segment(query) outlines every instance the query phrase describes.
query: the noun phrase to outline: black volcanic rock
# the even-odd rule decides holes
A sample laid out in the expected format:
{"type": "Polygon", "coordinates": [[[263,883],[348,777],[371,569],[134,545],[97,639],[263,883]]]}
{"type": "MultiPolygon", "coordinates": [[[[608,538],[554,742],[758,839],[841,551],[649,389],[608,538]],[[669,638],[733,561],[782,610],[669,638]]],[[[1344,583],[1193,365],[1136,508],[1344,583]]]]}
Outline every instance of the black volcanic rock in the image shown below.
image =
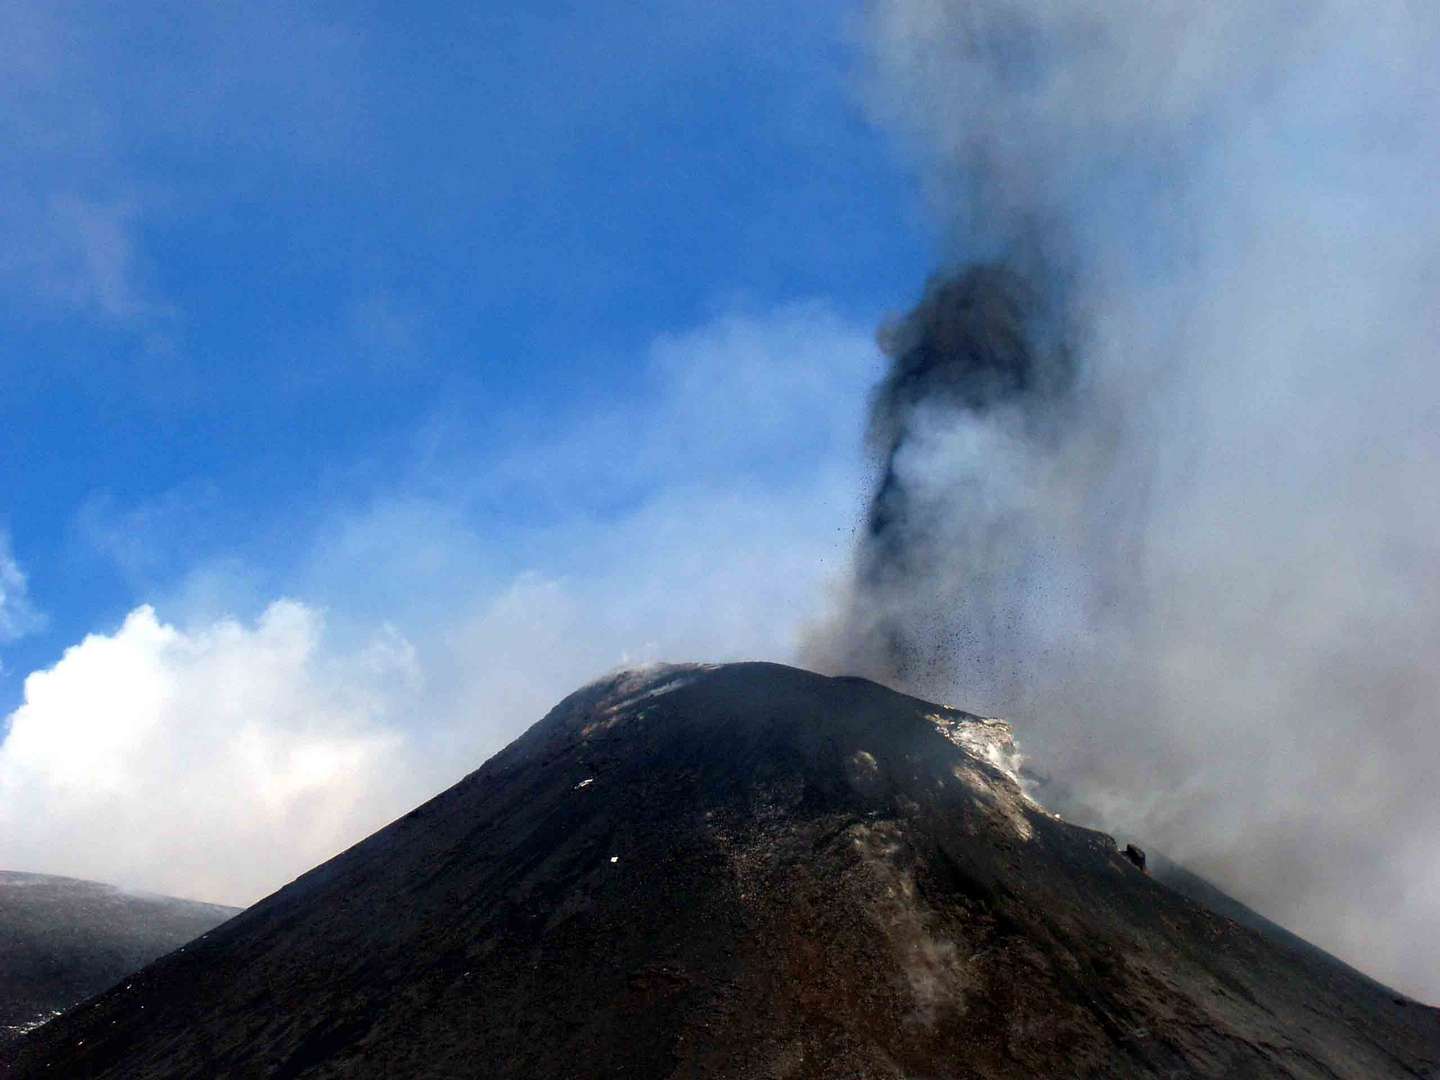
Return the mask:
{"type": "Polygon", "coordinates": [[[1135,867],[1108,836],[1064,823],[1031,804],[1007,773],[1005,728],[855,679],[831,679],[771,664],[659,669],[613,678],[580,691],[463,782],[133,979],[20,1041],[12,1074],[29,1077],[1078,1077],[1167,1076],[1409,1077],[1434,1075],[1440,1061],[1437,1011],[1389,992],[1316,951],[1297,950],[1179,894],[1135,867]]]}
{"type": "Polygon", "coordinates": [[[234,916],[239,909],[122,890],[109,885],[63,877],[0,871],[0,1042],[9,1039],[110,986],[122,978],[234,916]]]}

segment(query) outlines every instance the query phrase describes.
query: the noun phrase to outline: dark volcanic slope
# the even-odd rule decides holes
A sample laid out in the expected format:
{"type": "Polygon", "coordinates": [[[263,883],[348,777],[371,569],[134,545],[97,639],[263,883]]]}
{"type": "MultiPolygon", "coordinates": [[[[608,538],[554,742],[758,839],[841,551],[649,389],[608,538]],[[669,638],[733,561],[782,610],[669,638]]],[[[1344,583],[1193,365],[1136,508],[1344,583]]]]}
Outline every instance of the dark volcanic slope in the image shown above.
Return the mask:
{"type": "Polygon", "coordinates": [[[1319,955],[1295,951],[1181,896],[1130,865],[1106,836],[1066,824],[1029,805],[1005,774],[959,744],[1003,749],[997,728],[856,679],[829,679],[773,664],[670,669],[616,678],[577,693],[467,780],[132,980],[19,1042],[18,1076],[275,1077],[990,1077],[1209,1076],[1380,1077],[1433,1075],[1440,1058],[1437,1012],[1395,995],[1319,955]]]}
{"type": "Polygon", "coordinates": [[[0,1042],[105,989],[152,960],[189,941],[236,914],[237,909],[148,894],[131,893],[104,884],[61,877],[0,871],[0,1042]]]}

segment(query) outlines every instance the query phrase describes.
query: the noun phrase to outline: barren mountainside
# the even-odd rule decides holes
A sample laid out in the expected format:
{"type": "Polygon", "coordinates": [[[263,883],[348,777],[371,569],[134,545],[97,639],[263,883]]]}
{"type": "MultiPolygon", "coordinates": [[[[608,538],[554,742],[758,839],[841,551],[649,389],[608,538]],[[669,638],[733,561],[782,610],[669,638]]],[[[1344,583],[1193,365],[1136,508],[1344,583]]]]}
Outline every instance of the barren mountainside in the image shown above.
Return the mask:
{"type": "Polygon", "coordinates": [[[10,1069],[15,1077],[881,1077],[1419,1077],[1440,1075],[1440,1018],[1435,1010],[1389,991],[1319,952],[1240,924],[1146,875],[1105,835],[1065,823],[1029,801],[1010,773],[1005,727],[856,679],[828,678],[770,663],[658,668],[616,676],[581,690],[461,783],[131,980],[19,1041],[10,1069]]]}
{"type": "Polygon", "coordinates": [[[109,885],[57,876],[0,871],[0,1043],[17,1035],[90,996],[109,988],[116,981],[207,931],[235,914],[239,909],[123,890],[109,885]]]}

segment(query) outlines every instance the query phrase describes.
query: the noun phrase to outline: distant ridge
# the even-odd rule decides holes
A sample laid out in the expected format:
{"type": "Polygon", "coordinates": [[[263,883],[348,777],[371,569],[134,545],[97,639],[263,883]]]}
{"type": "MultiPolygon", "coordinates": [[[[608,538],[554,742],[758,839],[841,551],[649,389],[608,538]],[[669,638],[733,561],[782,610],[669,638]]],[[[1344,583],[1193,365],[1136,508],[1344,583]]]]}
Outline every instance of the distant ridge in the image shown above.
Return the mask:
{"type": "Polygon", "coordinates": [[[73,1005],[112,986],[118,980],[232,917],[239,909],[123,890],[110,885],[63,877],[0,870],[0,1043],[19,1035],[73,1005]]]}

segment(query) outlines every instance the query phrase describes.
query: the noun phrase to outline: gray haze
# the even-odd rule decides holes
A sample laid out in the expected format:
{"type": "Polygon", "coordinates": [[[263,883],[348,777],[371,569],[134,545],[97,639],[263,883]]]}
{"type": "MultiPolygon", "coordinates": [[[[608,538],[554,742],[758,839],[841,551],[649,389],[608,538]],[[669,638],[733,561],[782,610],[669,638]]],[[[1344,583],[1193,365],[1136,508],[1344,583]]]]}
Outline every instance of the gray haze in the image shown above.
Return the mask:
{"type": "Polygon", "coordinates": [[[1431,3],[1063,2],[1056,0],[881,0],[862,27],[873,58],[869,103],[921,167],[953,257],[913,312],[881,336],[893,368],[874,400],[875,497],[861,531],[852,586],[806,649],[811,664],[855,671],[1013,719],[1054,804],[1071,815],[1156,845],[1296,930],[1400,988],[1440,1001],[1440,518],[1440,196],[1440,9],[1431,3]]]}

